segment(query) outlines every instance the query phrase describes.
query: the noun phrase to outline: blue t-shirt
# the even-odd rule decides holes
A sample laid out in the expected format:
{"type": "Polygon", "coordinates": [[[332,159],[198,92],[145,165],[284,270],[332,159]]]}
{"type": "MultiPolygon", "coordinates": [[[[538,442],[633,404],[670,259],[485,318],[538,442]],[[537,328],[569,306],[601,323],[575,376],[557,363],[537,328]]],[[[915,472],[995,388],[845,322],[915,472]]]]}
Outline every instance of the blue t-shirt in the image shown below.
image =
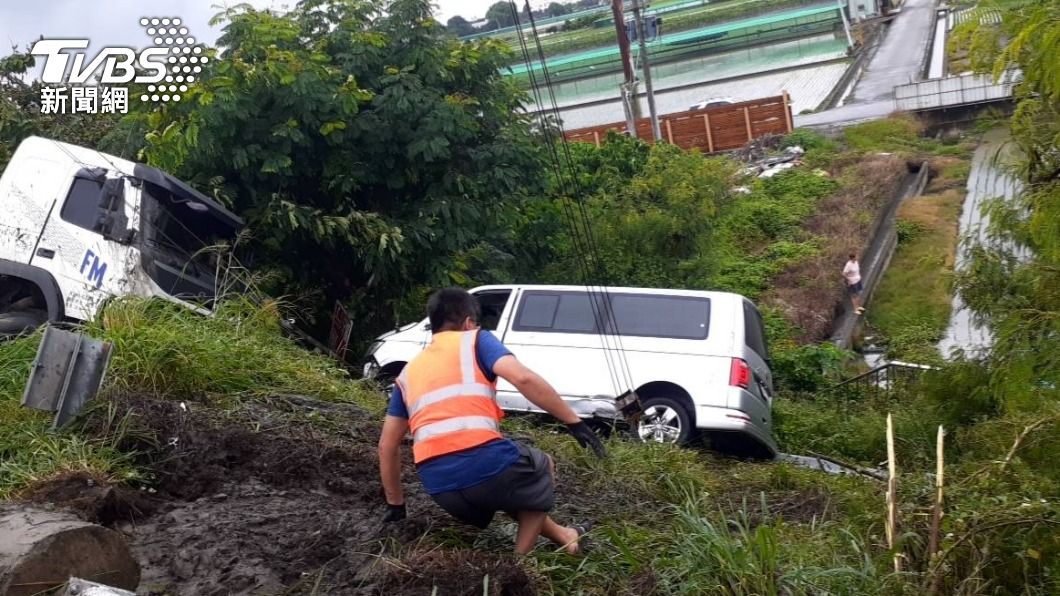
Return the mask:
{"type": "MultiPolygon", "coordinates": [[[[502,438],[462,451],[433,458],[416,466],[418,473],[427,493],[434,494],[467,488],[480,483],[504,471],[518,459],[519,451],[512,441],[502,438]]],[[[497,376],[493,371],[494,365],[501,357],[512,354],[490,331],[480,330],[476,342],[476,359],[479,367],[490,381],[495,381],[497,376]]],[[[395,385],[390,397],[387,415],[410,418],[399,387],[395,385]]]]}

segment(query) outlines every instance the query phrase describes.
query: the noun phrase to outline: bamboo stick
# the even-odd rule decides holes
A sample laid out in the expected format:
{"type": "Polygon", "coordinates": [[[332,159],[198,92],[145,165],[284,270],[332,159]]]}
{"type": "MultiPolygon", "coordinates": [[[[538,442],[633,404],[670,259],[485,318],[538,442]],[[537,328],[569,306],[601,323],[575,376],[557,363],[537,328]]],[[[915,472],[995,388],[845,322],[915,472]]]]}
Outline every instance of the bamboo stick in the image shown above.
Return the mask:
{"type": "MultiPolygon", "coordinates": [[[[928,551],[928,560],[933,561],[938,555],[941,530],[941,522],[943,514],[944,458],[944,437],[945,433],[941,424],[938,429],[936,450],[937,454],[936,485],[936,496],[933,510],[931,530],[928,551]]],[[[931,579],[929,594],[936,594],[938,590],[938,576],[937,571],[931,579]]]]}
{"type": "MultiPolygon", "coordinates": [[[[886,497],[887,517],[885,526],[888,548],[894,551],[896,539],[897,513],[897,505],[896,501],[897,489],[896,461],[895,456],[893,424],[892,415],[888,414],[886,422],[886,435],[888,458],[888,485],[886,497]]],[[[901,572],[901,559],[899,553],[895,552],[894,557],[894,568],[896,572],[901,572]]]]}
{"type": "Polygon", "coordinates": [[[753,136],[750,117],[749,112],[749,107],[744,107],[743,110],[746,128],[747,140],[749,142],[753,140],[753,136]]]}

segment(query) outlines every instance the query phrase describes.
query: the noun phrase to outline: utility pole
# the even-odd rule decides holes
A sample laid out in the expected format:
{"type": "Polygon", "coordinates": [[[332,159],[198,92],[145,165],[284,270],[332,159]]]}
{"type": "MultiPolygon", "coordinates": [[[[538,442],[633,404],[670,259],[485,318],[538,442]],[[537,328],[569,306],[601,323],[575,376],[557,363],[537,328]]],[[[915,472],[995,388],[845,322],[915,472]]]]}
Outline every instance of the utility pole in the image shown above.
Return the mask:
{"type": "Polygon", "coordinates": [[[632,0],[632,6],[639,45],[650,117],[652,127],[653,137],[656,142],[662,140],[662,136],[655,103],[651,76],[649,55],[647,50],[646,31],[641,14],[640,0],[632,0]]]}
{"type": "Polygon", "coordinates": [[[612,0],[612,12],[617,35],[625,80],[620,89],[622,94],[622,102],[627,123],[627,131],[630,136],[636,137],[635,115],[632,102],[636,101],[636,82],[630,48],[630,44],[627,34],[623,10],[623,0],[612,0]]]}

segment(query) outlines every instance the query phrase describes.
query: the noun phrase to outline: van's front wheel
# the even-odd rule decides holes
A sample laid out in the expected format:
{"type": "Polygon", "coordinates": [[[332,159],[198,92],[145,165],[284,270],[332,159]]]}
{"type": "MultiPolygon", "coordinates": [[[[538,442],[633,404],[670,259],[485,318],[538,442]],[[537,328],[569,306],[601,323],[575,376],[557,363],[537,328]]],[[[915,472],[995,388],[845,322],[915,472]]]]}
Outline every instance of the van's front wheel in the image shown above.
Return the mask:
{"type": "Polygon", "coordinates": [[[642,442],[653,442],[682,445],[687,443],[693,436],[693,422],[692,417],[685,406],[676,399],[668,397],[652,397],[643,400],[643,414],[637,424],[637,433],[642,442]]]}

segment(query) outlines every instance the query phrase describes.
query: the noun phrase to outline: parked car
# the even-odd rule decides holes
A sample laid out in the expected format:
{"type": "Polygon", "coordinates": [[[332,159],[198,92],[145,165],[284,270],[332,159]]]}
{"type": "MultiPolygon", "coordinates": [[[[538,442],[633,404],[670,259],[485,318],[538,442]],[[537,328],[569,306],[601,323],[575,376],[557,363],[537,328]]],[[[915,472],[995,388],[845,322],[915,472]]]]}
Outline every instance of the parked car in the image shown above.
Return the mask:
{"type": "Polygon", "coordinates": [[[732,97],[715,97],[700,102],[689,107],[689,111],[701,110],[705,109],[725,106],[737,103],[732,97]]]}
{"type": "MultiPolygon", "coordinates": [[[[681,290],[629,288],[593,288],[592,293],[584,286],[498,285],[470,289],[481,305],[481,328],[494,332],[524,364],[543,375],[582,418],[618,418],[614,397],[629,388],[626,379],[616,385],[615,378],[630,379],[645,411],[634,429],[641,440],[685,444],[703,431],[715,442],[772,457],[777,449],[771,433],[773,385],[762,318],[752,301],[733,293],[681,290]],[[608,346],[621,345],[621,349],[606,349],[602,329],[616,325],[620,334],[609,336],[608,346]],[[613,314],[611,326],[604,324],[607,303],[613,314]]],[[[364,377],[391,380],[430,342],[431,333],[427,319],[380,336],[369,350],[364,367],[364,377]]],[[[540,411],[503,379],[498,382],[497,401],[507,411],[540,411]]]]}

